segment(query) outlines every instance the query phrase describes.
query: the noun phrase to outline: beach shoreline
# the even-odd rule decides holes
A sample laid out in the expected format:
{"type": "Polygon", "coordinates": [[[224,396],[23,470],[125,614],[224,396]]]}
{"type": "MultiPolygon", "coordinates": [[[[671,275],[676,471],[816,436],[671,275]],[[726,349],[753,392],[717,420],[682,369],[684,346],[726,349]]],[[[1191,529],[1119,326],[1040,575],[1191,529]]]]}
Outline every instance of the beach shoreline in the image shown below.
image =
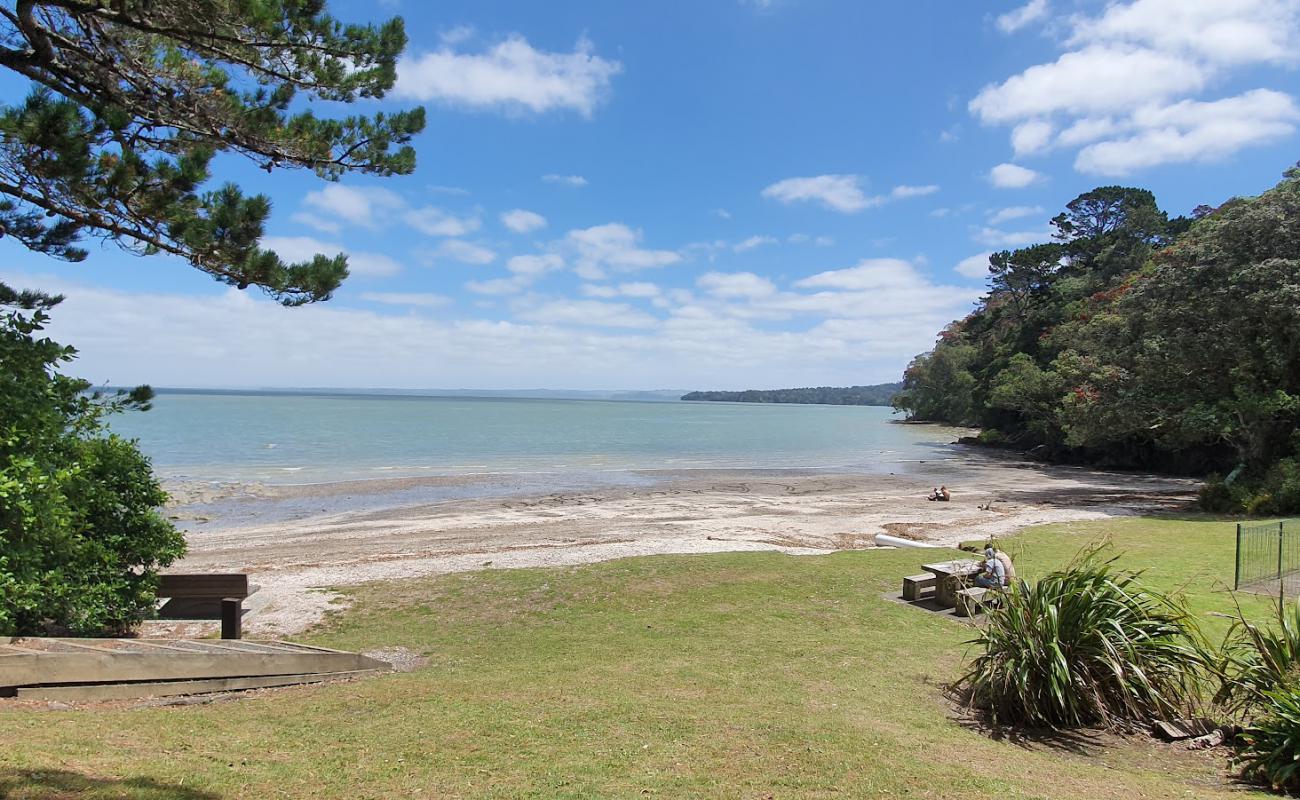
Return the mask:
{"type": "Polygon", "coordinates": [[[1007,536],[1029,525],[1173,510],[1189,504],[1198,483],[1188,479],[1044,465],[962,449],[937,461],[919,461],[890,473],[776,469],[640,470],[592,479],[572,476],[540,486],[500,476],[436,476],[283,486],[247,485],[209,486],[219,497],[174,485],[173,517],[188,518],[189,553],[171,572],[247,572],[261,589],[248,600],[247,636],[285,636],[304,631],[345,600],[331,588],[479,569],[567,566],[633,556],[763,550],[805,555],[875,547],[875,535],[883,533],[949,546],[971,539],[1007,536]],[[953,491],[952,503],[927,502],[929,490],[942,483],[953,491]],[[227,515],[205,522],[194,519],[196,508],[227,515]]]}

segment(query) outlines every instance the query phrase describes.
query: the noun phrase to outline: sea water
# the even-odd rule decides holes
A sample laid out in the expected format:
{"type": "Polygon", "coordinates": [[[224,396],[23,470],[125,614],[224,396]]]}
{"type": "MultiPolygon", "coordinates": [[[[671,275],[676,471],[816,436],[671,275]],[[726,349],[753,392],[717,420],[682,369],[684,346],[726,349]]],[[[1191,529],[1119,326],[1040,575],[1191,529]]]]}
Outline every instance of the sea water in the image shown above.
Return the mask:
{"type": "Polygon", "coordinates": [[[881,407],[409,396],[264,393],[159,393],[151,411],[120,414],[110,423],[116,432],[137,440],[163,478],[300,484],[376,478],[449,475],[554,474],[571,476],[646,470],[728,469],[813,469],[883,472],[951,455],[955,429],[897,424],[893,411],[881,407]]]}

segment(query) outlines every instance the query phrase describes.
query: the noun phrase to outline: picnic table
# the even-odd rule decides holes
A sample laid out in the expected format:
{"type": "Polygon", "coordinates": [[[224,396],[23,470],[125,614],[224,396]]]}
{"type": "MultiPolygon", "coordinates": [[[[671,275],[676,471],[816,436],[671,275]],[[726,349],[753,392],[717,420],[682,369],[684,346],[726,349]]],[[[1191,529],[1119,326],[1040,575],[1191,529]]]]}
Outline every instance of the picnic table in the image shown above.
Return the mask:
{"type": "Polygon", "coordinates": [[[922,569],[935,575],[936,579],[934,600],[940,607],[949,608],[957,606],[957,592],[969,585],[973,576],[983,571],[980,561],[969,559],[959,559],[944,562],[922,565],[922,569]]]}

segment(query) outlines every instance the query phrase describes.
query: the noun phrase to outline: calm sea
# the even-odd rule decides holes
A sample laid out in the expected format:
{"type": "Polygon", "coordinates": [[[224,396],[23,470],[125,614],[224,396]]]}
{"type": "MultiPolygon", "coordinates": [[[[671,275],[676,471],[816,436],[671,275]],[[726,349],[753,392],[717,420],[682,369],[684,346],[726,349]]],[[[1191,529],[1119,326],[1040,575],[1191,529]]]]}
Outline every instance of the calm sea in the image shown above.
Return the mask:
{"type": "Polygon", "coordinates": [[[370,478],[446,475],[548,473],[568,474],[711,468],[769,469],[773,468],[893,471],[910,463],[947,457],[957,430],[894,424],[890,409],[871,407],[359,395],[227,394],[164,394],[158,395],[153,411],[115,417],[111,426],[120,434],[137,439],[163,477],[178,479],[311,483],[370,478]]]}

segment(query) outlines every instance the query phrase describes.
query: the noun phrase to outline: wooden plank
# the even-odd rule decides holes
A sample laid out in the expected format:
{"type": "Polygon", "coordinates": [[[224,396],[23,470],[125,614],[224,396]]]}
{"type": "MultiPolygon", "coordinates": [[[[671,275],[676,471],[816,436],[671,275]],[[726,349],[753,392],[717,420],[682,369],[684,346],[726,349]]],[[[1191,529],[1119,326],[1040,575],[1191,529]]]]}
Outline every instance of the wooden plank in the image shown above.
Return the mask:
{"type": "Polygon", "coordinates": [[[178,647],[168,643],[155,640],[145,639],[134,639],[133,643],[150,649],[171,651],[170,652],[188,653],[193,651],[178,647]]]}
{"type": "Polygon", "coordinates": [[[159,575],[160,583],[157,596],[169,598],[206,598],[218,600],[227,597],[237,597],[244,598],[249,595],[248,575],[241,573],[213,573],[209,574],[173,574],[159,575]]]}
{"type": "Polygon", "coordinates": [[[336,653],[253,653],[233,651],[216,653],[142,652],[54,652],[15,656],[0,661],[0,686],[7,687],[51,684],[198,679],[349,671],[386,668],[384,663],[358,654],[336,653]]]}
{"type": "Polygon", "coordinates": [[[34,700],[89,701],[178,696],[328,682],[338,680],[373,676],[383,674],[378,670],[354,670],[354,671],[234,678],[218,678],[198,680],[33,687],[18,688],[17,699],[34,700]]]}

